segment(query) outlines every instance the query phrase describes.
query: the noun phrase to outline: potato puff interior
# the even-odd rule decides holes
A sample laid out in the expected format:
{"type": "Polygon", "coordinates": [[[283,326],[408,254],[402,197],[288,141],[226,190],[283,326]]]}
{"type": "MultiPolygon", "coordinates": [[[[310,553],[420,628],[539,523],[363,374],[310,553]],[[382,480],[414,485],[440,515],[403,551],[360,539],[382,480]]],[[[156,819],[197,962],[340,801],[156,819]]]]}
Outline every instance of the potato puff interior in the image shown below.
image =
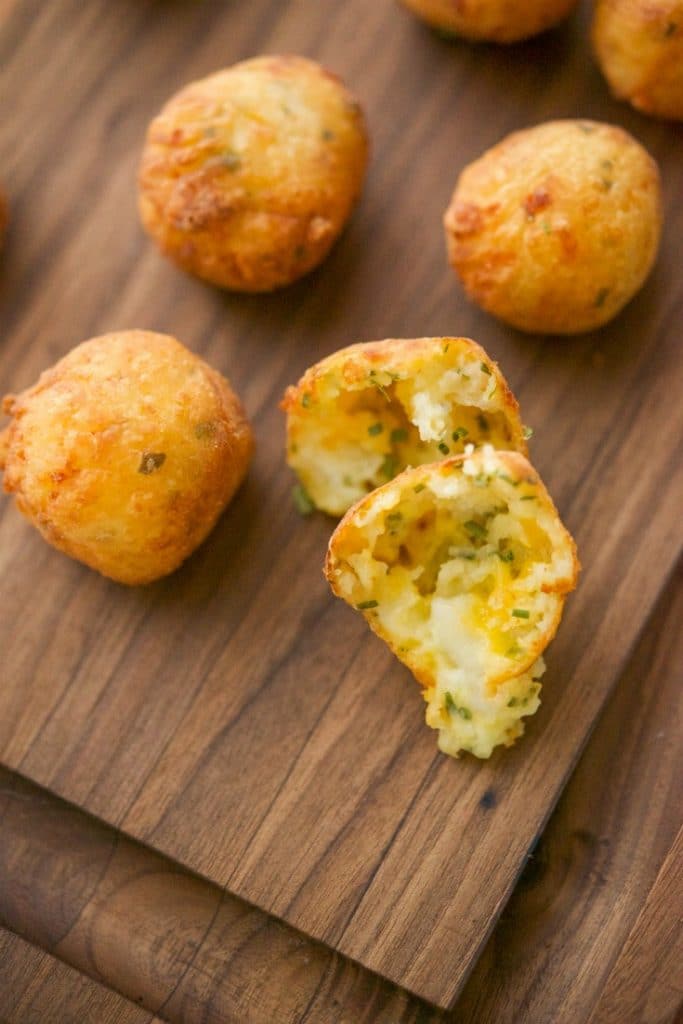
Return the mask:
{"type": "Polygon", "coordinates": [[[338,526],[330,542],[326,572],[335,593],[364,614],[368,622],[415,675],[424,688],[427,724],[439,731],[439,749],[455,757],[462,749],[486,759],[499,744],[510,746],[523,731],[522,718],[535,712],[539,704],[540,679],[546,667],[541,655],[559,625],[565,594],[575,586],[578,567],[574,545],[538,476],[523,456],[486,447],[470,454],[406,472],[353,507],[338,526]]]}
{"type": "Polygon", "coordinates": [[[462,451],[467,443],[489,443],[497,448],[527,451],[517,404],[498,368],[478,345],[466,338],[426,338],[355,345],[334,354],[308,370],[296,388],[290,388],[283,403],[288,415],[288,460],[315,506],[333,515],[341,515],[355,502],[408,467],[431,463],[462,451]]]}

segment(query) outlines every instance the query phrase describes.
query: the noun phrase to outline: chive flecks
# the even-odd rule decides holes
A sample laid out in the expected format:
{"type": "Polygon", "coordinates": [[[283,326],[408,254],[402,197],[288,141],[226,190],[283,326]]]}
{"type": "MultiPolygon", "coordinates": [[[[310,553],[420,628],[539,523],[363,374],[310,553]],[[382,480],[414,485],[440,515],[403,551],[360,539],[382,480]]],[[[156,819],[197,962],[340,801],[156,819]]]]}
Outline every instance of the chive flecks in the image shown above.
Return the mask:
{"type": "Polygon", "coordinates": [[[227,149],[221,155],[221,163],[228,169],[234,171],[240,169],[242,165],[242,162],[240,158],[233,150],[227,149]]]}
{"type": "Polygon", "coordinates": [[[368,434],[372,436],[376,436],[382,433],[384,428],[382,422],[376,422],[368,427],[368,434]]]}
{"type": "Polygon", "coordinates": [[[500,559],[504,562],[512,562],[514,559],[514,552],[510,549],[506,549],[497,552],[500,559]]]}
{"type": "Polygon", "coordinates": [[[533,428],[528,426],[522,426],[522,433],[524,440],[529,440],[533,436],[534,432],[533,428]]]}
{"type": "Polygon", "coordinates": [[[529,610],[517,608],[512,610],[512,616],[522,619],[530,619],[530,614],[529,610]]]}
{"type": "Polygon", "coordinates": [[[292,490],[292,498],[297,511],[303,516],[309,516],[315,509],[315,505],[303,486],[299,483],[294,486],[292,490]]]}
{"type": "Polygon", "coordinates": [[[418,483],[420,484],[415,485],[413,489],[416,494],[420,493],[422,491],[426,488],[426,484],[422,483],[418,483]]]}
{"type": "Polygon", "coordinates": [[[596,296],[595,303],[595,308],[601,308],[604,304],[609,294],[610,290],[609,288],[603,288],[598,291],[596,296]]]}
{"type": "Polygon", "coordinates": [[[367,600],[359,603],[355,606],[359,610],[369,610],[378,607],[379,602],[376,600],[367,600]]]}
{"type": "Polygon", "coordinates": [[[138,472],[144,475],[149,475],[153,473],[162,466],[166,459],[166,454],[162,452],[143,452],[140,463],[138,468],[138,472]]]}
{"type": "Polygon", "coordinates": [[[536,495],[530,495],[529,494],[521,496],[520,500],[525,501],[536,500],[536,495]]]}
{"type": "Polygon", "coordinates": [[[403,428],[397,428],[392,430],[390,436],[390,440],[392,444],[396,444],[408,441],[408,431],[403,428]]]}
{"type": "Polygon", "coordinates": [[[486,529],[476,522],[470,519],[463,524],[466,531],[471,535],[480,539],[485,539],[487,535],[486,529]]]}
{"type": "Polygon", "coordinates": [[[328,129],[324,129],[321,134],[321,136],[324,141],[330,141],[334,140],[335,136],[334,132],[328,129]]]}
{"type": "Polygon", "coordinates": [[[306,409],[310,408],[311,404],[311,394],[307,392],[303,394],[301,401],[301,405],[306,409]]]}
{"type": "Polygon", "coordinates": [[[448,446],[445,442],[441,441],[438,445],[438,449],[442,454],[447,455],[451,452],[448,446]]]}
{"type": "Polygon", "coordinates": [[[514,707],[518,705],[519,701],[517,697],[512,697],[507,703],[508,708],[509,707],[514,707]]]}
{"type": "Polygon", "coordinates": [[[399,462],[393,454],[389,453],[385,457],[379,471],[384,478],[388,480],[392,479],[397,473],[399,466],[399,462]]]}
{"type": "Polygon", "coordinates": [[[483,414],[479,413],[477,416],[477,422],[481,430],[485,432],[489,432],[489,424],[487,418],[483,414]]]}
{"type": "Polygon", "coordinates": [[[480,364],[481,369],[483,373],[490,376],[492,375],[492,371],[486,363],[482,361],[480,364]]]}
{"type": "Polygon", "coordinates": [[[457,443],[461,438],[465,438],[469,432],[467,428],[461,426],[452,432],[452,440],[457,443]]]}
{"type": "Polygon", "coordinates": [[[470,709],[464,706],[458,707],[450,692],[447,691],[444,698],[444,706],[449,715],[456,714],[466,720],[472,720],[472,713],[470,709]]]}
{"type": "Polygon", "coordinates": [[[400,522],[403,518],[403,514],[399,511],[395,511],[387,514],[386,518],[386,522],[390,524],[394,524],[400,522]]]}
{"type": "Polygon", "coordinates": [[[449,350],[450,346],[450,342],[446,342],[443,346],[443,354],[447,354],[449,350]]]}

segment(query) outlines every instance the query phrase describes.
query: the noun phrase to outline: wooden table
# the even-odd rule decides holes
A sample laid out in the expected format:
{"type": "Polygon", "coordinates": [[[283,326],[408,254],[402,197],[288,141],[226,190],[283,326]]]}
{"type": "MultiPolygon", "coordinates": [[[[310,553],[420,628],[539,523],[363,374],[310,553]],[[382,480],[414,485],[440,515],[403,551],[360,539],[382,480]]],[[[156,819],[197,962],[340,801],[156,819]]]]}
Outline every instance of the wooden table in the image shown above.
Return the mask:
{"type": "Polygon", "coordinates": [[[678,573],[664,594],[566,790],[453,1012],[443,1015],[256,910],[250,908],[8,772],[0,772],[0,923],[12,931],[0,931],[0,1020],[7,1024],[148,1024],[153,1018],[177,1024],[291,1024],[371,1024],[518,1024],[673,1024],[683,1003],[680,857],[683,755],[680,695],[682,655],[683,574],[678,573]]]}
{"type": "Polygon", "coordinates": [[[255,423],[259,451],[250,478],[206,545],[171,579],[137,591],[116,587],[47,548],[6,500],[0,510],[0,925],[0,1021],[230,1021],[236,1024],[409,1022],[667,1024],[681,1002],[680,952],[681,686],[683,584],[675,572],[681,549],[683,383],[680,338],[683,159],[680,127],[647,120],[610,99],[586,49],[587,5],[559,32],[513,49],[448,44],[386,0],[348,1],[89,0],[0,0],[0,176],[9,193],[13,220],[0,269],[0,389],[18,390],[77,341],[115,327],[147,326],[175,333],[232,377],[255,423]],[[436,755],[412,682],[358,619],[327,595],[319,569],[331,522],[320,515],[302,523],[291,508],[277,397],[309,362],[351,340],[448,332],[472,335],[499,359],[537,432],[531,453],[578,539],[585,573],[551,652],[543,705],[522,744],[482,765],[436,755]],[[184,81],[258,51],[298,51],[338,70],[361,96],[369,117],[375,157],[361,207],[325,266],[308,280],[266,299],[223,296],[167,266],[141,234],[133,207],[135,171],[145,122],[184,81]],[[658,268],[637,300],[604,332],[571,341],[523,338],[468,305],[445,263],[439,218],[459,168],[506,132],[527,122],[578,114],[621,123],[646,143],[662,165],[668,219],[658,268]]]}

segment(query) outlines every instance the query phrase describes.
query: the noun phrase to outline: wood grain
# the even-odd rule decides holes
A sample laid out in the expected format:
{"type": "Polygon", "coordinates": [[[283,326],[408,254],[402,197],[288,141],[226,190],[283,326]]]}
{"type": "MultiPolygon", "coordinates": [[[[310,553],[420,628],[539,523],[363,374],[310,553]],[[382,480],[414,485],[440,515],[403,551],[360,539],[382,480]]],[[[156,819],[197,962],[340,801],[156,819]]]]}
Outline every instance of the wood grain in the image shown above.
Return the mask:
{"type": "MultiPolygon", "coordinates": [[[[352,963],[221,890],[8,771],[0,767],[0,922],[98,982],[108,985],[163,1020],[179,1024],[300,1024],[305,1021],[323,1024],[428,1024],[435,1019],[423,1004],[352,963]]],[[[0,997],[14,985],[13,974],[0,975],[0,997]]]]}
{"type": "Polygon", "coordinates": [[[13,933],[0,928],[0,1024],[153,1024],[149,1013],[74,970],[55,958],[31,945],[13,933]]]}
{"type": "MultiPolygon", "coordinates": [[[[645,634],[512,898],[453,1013],[443,1015],[260,912],[244,904],[16,776],[0,771],[0,919],[74,966],[111,985],[173,1024],[460,1024],[584,1024],[599,1003],[642,920],[659,884],[654,877],[675,841],[675,822],[683,819],[683,735],[678,724],[683,638],[676,628],[683,610],[683,573],[656,608],[645,634]]],[[[65,1022],[83,983],[51,962],[50,969],[35,948],[15,941],[9,960],[0,963],[0,1006],[13,1006],[20,993],[40,994],[39,1007],[49,998],[53,1014],[63,1007],[65,1022]]],[[[619,984],[622,1000],[641,995],[645,973],[635,970],[619,984]]],[[[667,946],[651,933],[648,949],[663,964],[667,946]]],[[[84,1013],[78,1024],[104,1024],[97,1016],[84,1013]]],[[[657,1024],[672,1024],[674,1016],[661,1014],[657,1024]]],[[[643,1024],[625,1015],[619,1024],[643,1024]]]]}
{"type": "MultiPolygon", "coordinates": [[[[677,832],[683,822],[683,709],[680,698],[683,676],[683,571],[679,571],[660,601],[630,663],[599,722],[583,756],[457,1004],[457,1024],[586,1024],[622,958],[632,931],[640,931],[637,921],[652,894],[659,872],[677,842],[677,832]]],[[[626,1003],[633,1005],[647,979],[644,962],[628,976],[620,972],[620,990],[626,1003]]],[[[665,934],[652,935],[648,952],[664,964],[669,956],[665,934]]],[[[624,1013],[618,1024],[646,1024],[637,1014],[624,1013]]],[[[675,1013],[669,1012],[657,1024],[673,1024],[675,1013]]]]}
{"type": "Polygon", "coordinates": [[[683,829],[678,835],[651,891],[644,907],[609,977],[599,1002],[590,1020],[590,1024],[620,1024],[628,1020],[639,1021],[643,1024],[666,1024],[683,1011],[683,829]]]}
{"type": "Polygon", "coordinates": [[[555,35],[509,50],[444,43],[387,0],[210,3],[58,0],[50,6],[31,0],[11,10],[0,31],[0,90],[13,114],[0,125],[0,167],[12,201],[13,220],[0,273],[0,385],[16,391],[77,341],[116,327],[151,327],[172,332],[230,375],[254,420],[260,450],[247,485],[200,552],[171,579],[138,591],[123,590],[48,549],[6,501],[0,513],[0,646],[4,658],[0,702],[0,761],[389,978],[444,1006],[454,1001],[681,551],[683,402],[678,330],[683,289],[677,241],[683,228],[681,128],[645,119],[610,100],[586,53],[586,12],[555,35]],[[309,362],[351,340],[448,332],[472,335],[499,359],[536,431],[532,456],[577,537],[585,571],[549,660],[543,707],[521,745],[482,764],[438,756],[413,681],[353,615],[328,595],[319,570],[331,523],[320,516],[303,523],[290,506],[278,396],[309,362]],[[288,291],[258,299],[222,295],[176,273],[143,240],[135,215],[135,167],[146,122],[170,92],[194,76],[259,51],[296,51],[317,57],[343,75],[361,97],[372,125],[374,160],[365,197],[348,231],[321,270],[288,291]],[[576,113],[619,122],[635,133],[661,162],[667,203],[667,228],[657,272],[623,315],[601,333],[568,342],[522,338],[468,306],[446,267],[439,220],[459,168],[504,133],[525,123],[576,113]]]}

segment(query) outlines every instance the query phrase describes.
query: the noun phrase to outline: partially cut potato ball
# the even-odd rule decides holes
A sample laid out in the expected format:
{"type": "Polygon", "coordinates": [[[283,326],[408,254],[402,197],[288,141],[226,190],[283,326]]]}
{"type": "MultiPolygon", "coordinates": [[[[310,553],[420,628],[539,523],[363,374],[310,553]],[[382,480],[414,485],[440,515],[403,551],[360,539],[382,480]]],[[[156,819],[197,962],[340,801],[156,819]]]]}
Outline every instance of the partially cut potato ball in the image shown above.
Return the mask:
{"type": "Polygon", "coordinates": [[[0,468],[4,470],[4,489],[15,495],[19,507],[52,545],[116,581],[128,584],[144,584],[172,572],[205,539],[245,475],[252,449],[251,431],[239,401],[225,378],[170,336],[135,330],[104,335],[82,343],[42,375],[36,384],[19,395],[5,397],[4,410],[12,420],[0,436],[0,468]]]}
{"type": "Polygon", "coordinates": [[[644,113],[663,118],[683,119],[683,0],[597,0],[592,29],[593,43],[598,62],[614,95],[629,102],[644,113]]]}
{"type": "Polygon", "coordinates": [[[400,0],[403,4],[429,24],[442,31],[474,40],[502,43],[513,43],[538,34],[556,25],[568,15],[577,4],[577,0],[491,0],[400,0]]]}
{"type": "Polygon", "coordinates": [[[361,191],[368,155],[367,133],[360,106],[339,79],[312,61],[297,57],[268,56],[248,60],[189,85],[173,96],[149,127],[139,174],[139,206],[143,225],[165,253],[184,269],[226,289],[251,292],[269,291],[292,282],[319,265],[344,226],[361,191]]]}
{"type": "Polygon", "coordinates": [[[485,448],[407,471],[356,504],[341,521],[330,540],[325,573],[334,592],[364,614],[369,625],[413,672],[425,692],[427,724],[439,731],[439,748],[453,757],[463,750],[486,759],[497,745],[510,746],[523,731],[523,717],[533,714],[539,705],[540,679],[545,669],[542,653],[558,628],[566,594],[575,587],[578,568],[575,545],[536,472],[522,454],[485,448]]]}
{"type": "Polygon", "coordinates": [[[659,245],[662,222],[661,187],[657,165],[643,147],[621,128],[585,120],[553,121],[513,133],[462,171],[444,220],[449,259],[471,299],[487,311],[523,331],[535,333],[570,334],[596,329],[613,318],[640,288],[653,265],[659,245]]]}
{"type": "Polygon", "coordinates": [[[481,347],[467,338],[394,339],[353,345],[334,353],[307,370],[296,386],[287,389],[282,405],[287,414],[287,459],[314,505],[332,515],[340,515],[362,496],[394,477],[406,467],[429,463],[464,450],[466,444],[487,442],[496,447],[526,452],[525,431],[520,419],[518,405],[500,370],[481,347]]]}

